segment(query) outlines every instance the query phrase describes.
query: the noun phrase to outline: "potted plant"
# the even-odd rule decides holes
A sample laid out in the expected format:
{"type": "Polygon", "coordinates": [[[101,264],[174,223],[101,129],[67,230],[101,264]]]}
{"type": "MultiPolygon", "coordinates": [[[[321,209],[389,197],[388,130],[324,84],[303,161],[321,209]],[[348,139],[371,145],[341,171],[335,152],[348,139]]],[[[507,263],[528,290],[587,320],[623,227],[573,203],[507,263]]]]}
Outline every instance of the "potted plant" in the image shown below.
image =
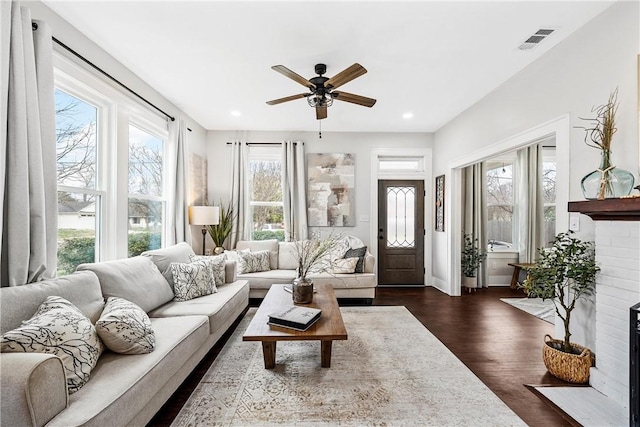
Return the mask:
{"type": "Polygon", "coordinates": [[[570,325],[571,315],[578,300],[593,293],[595,286],[595,278],[600,268],[596,265],[594,246],[592,242],[585,242],[572,237],[572,231],[556,235],[551,247],[538,249],[539,258],[534,266],[528,270],[528,275],[522,286],[528,296],[554,300],[556,313],[564,325],[564,340],[556,340],[546,334],[543,349],[543,356],[546,367],[551,374],[566,381],[577,383],[587,383],[589,376],[589,369],[593,363],[590,350],[580,345],[570,342],[570,325]]]}
{"type": "Polygon", "coordinates": [[[215,254],[219,254],[224,252],[224,243],[229,235],[231,234],[236,215],[231,203],[231,201],[225,209],[221,201],[220,205],[219,222],[217,225],[211,225],[207,226],[207,230],[213,241],[215,246],[214,251],[215,254]]]}
{"type": "Polygon", "coordinates": [[[464,242],[461,259],[461,265],[463,277],[462,284],[470,290],[477,287],[477,271],[481,264],[486,258],[487,254],[479,249],[478,244],[478,238],[474,239],[471,234],[464,234],[464,242]]]}

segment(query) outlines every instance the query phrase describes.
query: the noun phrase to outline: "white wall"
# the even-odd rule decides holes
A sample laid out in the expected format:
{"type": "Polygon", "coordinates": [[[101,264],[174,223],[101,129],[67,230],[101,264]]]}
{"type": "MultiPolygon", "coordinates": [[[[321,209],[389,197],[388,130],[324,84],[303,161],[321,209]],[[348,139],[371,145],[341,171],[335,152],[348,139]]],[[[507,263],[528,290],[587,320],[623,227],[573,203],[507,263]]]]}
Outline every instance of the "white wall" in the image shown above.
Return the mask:
{"type": "MultiPolygon", "coordinates": [[[[614,165],[638,175],[638,165],[637,55],[639,51],[639,2],[617,2],[539,59],[435,133],[434,144],[434,176],[447,173],[447,194],[451,192],[450,165],[462,157],[567,114],[571,123],[568,162],[560,163],[557,168],[569,168],[568,200],[583,200],[579,184],[581,178],[599,165],[599,152],[583,143],[584,131],[572,127],[583,124],[577,117],[589,115],[593,106],[605,103],[612,89],[619,88],[618,131],[612,145],[614,165]]],[[[593,304],[586,304],[586,313],[577,312],[574,324],[573,338],[578,342],[591,347],[595,346],[593,304]]],[[[434,268],[434,281],[449,281],[454,266],[447,268],[448,245],[446,236],[436,233],[433,240],[434,268]]],[[[587,216],[581,216],[581,238],[594,241],[594,224],[587,216]]],[[[446,205],[448,210],[459,208],[453,200],[446,205]]],[[[566,216],[566,205],[557,207],[564,210],[566,216]]],[[[568,223],[560,226],[568,229],[568,223]]]]}
{"type": "MultiPolygon", "coordinates": [[[[374,194],[370,194],[371,182],[376,173],[371,171],[371,153],[374,148],[432,148],[432,134],[424,133],[372,133],[350,132],[323,132],[320,140],[317,132],[287,131],[280,132],[268,131],[209,131],[207,139],[207,151],[209,171],[209,200],[216,201],[221,200],[228,202],[230,166],[230,147],[225,143],[237,140],[251,142],[280,142],[284,140],[304,141],[307,153],[354,153],[356,161],[355,169],[356,177],[355,187],[356,199],[356,226],[337,229],[340,233],[357,236],[370,247],[370,222],[359,221],[362,215],[370,216],[371,197],[378,197],[374,194]]],[[[433,186],[429,183],[424,183],[427,190],[433,186]]]]}

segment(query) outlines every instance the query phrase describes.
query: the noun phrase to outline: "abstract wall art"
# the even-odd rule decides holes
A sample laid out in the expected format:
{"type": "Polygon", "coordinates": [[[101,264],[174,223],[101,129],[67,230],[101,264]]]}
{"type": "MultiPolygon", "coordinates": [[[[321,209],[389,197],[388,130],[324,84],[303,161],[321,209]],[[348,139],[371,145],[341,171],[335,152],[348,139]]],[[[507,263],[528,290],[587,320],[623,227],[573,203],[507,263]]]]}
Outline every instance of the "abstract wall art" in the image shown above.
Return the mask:
{"type": "Polygon", "coordinates": [[[351,227],[356,226],[355,215],[355,156],[351,153],[310,153],[307,158],[308,178],[307,196],[308,200],[308,226],[351,227]]]}

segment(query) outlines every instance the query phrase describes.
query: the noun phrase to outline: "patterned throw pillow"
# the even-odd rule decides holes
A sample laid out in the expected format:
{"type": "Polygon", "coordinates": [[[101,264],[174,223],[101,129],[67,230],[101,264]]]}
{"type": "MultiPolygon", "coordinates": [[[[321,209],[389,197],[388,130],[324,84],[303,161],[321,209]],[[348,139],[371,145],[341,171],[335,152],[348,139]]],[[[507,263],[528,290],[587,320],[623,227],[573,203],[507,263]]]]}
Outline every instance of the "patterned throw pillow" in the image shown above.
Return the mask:
{"type": "Polygon", "coordinates": [[[355,269],[355,273],[364,273],[364,258],[367,251],[367,245],[359,248],[347,250],[344,256],[344,258],[358,257],[358,262],[355,269]]]}
{"type": "Polygon", "coordinates": [[[358,261],[357,257],[338,259],[333,262],[331,272],[335,274],[350,274],[355,272],[356,265],[358,261]]]}
{"type": "Polygon", "coordinates": [[[175,296],[174,301],[187,301],[202,296],[212,294],[215,288],[215,280],[211,273],[211,269],[206,261],[197,261],[190,263],[171,263],[171,267],[174,281],[174,292],[175,296]]]}
{"type": "Polygon", "coordinates": [[[144,354],[152,352],[155,346],[155,335],[148,315],[137,305],[125,299],[117,297],[109,297],[107,301],[100,317],[96,324],[96,329],[99,336],[102,340],[107,348],[114,352],[124,354],[144,354]]]}
{"type": "Polygon", "coordinates": [[[261,250],[263,251],[249,252],[238,252],[239,258],[238,269],[240,274],[258,272],[270,270],[270,255],[268,250],[261,250]]]}
{"type": "MultiPolygon", "coordinates": [[[[226,276],[225,270],[226,258],[223,256],[205,256],[191,255],[190,258],[191,262],[200,261],[206,262],[209,266],[212,274],[215,280],[215,285],[220,286],[225,284],[226,276]]],[[[217,292],[217,289],[214,289],[214,292],[217,292]]]]}
{"type": "Polygon", "coordinates": [[[30,319],[23,322],[21,326],[4,334],[0,340],[0,352],[16,352],[53,354],[61,359],[65,370],[67,381],[67,389],[70,395],[79,390],[89,379],[91,372],[104,348],[92,323],[80,310],[67,300],[58,296],[49,296],[40,306],[36,312],[30,319]]]}

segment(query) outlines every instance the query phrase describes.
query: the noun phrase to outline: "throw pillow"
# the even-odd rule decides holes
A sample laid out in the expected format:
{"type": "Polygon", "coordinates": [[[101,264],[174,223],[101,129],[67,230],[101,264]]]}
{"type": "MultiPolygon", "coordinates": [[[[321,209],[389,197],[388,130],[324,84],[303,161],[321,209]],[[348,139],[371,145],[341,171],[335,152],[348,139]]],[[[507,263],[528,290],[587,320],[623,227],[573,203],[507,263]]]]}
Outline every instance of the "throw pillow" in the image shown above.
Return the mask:
{"type": "Polygon", "coordinates": [[[206,261],[197,261],[190,263],[171,263],[172,275],[173,273],[175,301],[187,301],[201,296],[213,294],[215,286],[215,280],[212,275],[210,267],[206,261]]]}
{"type": "Polygon", "coordinates": [[[149,317],[140,307],[133,303],[122,298],[116,297],[108,297],[105,307],[96,325],[97,332],[107,348],[114,352],[124,354],[144,354],[152,352],[155,346],[155,335],[149,317]]]}
{"type": "Polygon", "coordinates": [[[239,266],[239,270],[240,274],[251,273],[255,272],[268,271],[270,270],[270,255],[268,250],[261,250],[263,251],[249,252],[238,252],[239,258],[240,259],[239,266]]]}
{"type": "Polygon", "coordinates": [[[351,258],[338,259],[333,262],[331,272],[335,274],[347,274],[354,273],[358,259],[356,256],[351,258]]]}
{"type": "Polygon", "coordinates": [[[49,296],[40,306],[36,312],[30,319],[23,322],[21,326],[4,334],[0,340],[0,352],[9,352],[40,353],[53,354],[61,359],[65,370],[67,381],[67,389],[69,394],[75,393],[88,381],[92,370],[95,366],[104,347],[92,323],[80,310],[67,300],[58,296],[49,296]]]}
{"type": "MultiPolygon", "coordinates": [[[[224,285],[226,280],[225,273],[225,266],[226,260],[224,256],[205,256],[191,255],[190,258],[191,262],[200,261],[204,261],[209,265],[211,273],[214,278],[216,287],[224,285]]],[[[214,289],[214,292],[217,292],[217,289],[214,289]]]]}
{"type": "Polygon", "coordinates": [[[365,246],[360,248],[352,249],[347,250],[343,258],[349,258],[356,257],[358,258],[358,262],[355,269],[355,273],[364,273],[364,258],[367,251],[367,247],[365,246]]]}
{"type": "Polygon", "coordinates": [[[239,253],[243,252],[246,253],[251,251],[247,248],[248,249],[236,250],[226,250],[223,254],[225,258],[225,260],[235,262],[238,264],[240,263],[240,258],[239,253]]]}

